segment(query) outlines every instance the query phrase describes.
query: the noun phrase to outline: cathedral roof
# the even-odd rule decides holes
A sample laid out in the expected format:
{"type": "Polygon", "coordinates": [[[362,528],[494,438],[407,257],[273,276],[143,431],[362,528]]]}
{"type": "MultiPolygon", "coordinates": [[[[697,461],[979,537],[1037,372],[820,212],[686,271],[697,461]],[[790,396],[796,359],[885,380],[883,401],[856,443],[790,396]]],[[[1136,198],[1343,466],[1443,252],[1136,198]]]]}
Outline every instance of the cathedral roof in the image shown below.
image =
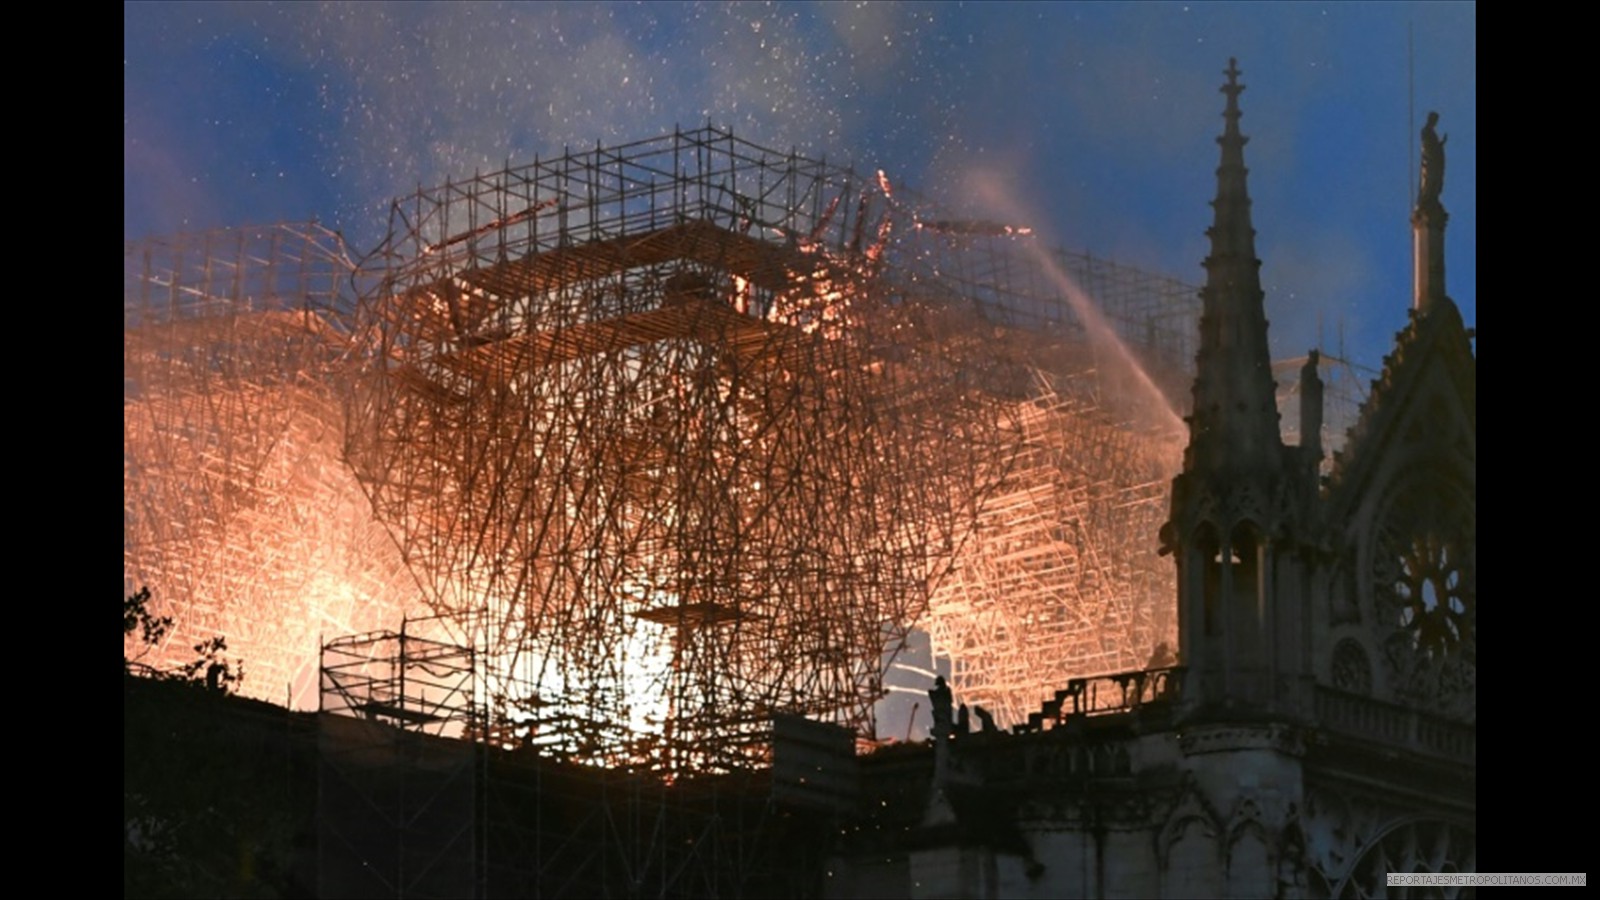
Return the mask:
{"type": "MultiPolygon", "coordinates": [[[[1384,462],[1397,456],[1397,444],[1415,436],[1437,436],[1439,430],[1430,428],[1422,416],[1463,415],[1467,434],[1476,436],[1476,363],[1471,334],[1453,301],[1440,297],[1423,311],[1411,310],[1409,323],[1397,333],[1394,351],[1385,358],[1383,367],[1347,436],[1344,450],[1335,454],[1329,489],[1335,497],[1351,497],[1369,482],[1384,462]],[[1432,387],[1442,382],[1460,402],[1451,409],[1442,408],[1432,387]],[[1421,425],[1421,430],[1406,427],[1408,422],[1421,425]]],[[[1467,448],[1466,458],[1475,459],[1475,447],[1467,448]]]]}

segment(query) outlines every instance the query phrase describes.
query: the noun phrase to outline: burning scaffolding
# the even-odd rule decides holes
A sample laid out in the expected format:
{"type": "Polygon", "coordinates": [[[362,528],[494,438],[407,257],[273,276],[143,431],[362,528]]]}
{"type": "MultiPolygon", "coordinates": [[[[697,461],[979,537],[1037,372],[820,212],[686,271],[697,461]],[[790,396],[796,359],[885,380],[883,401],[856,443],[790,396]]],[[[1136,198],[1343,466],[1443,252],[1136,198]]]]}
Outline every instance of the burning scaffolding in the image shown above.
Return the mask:
{"type": "Polygon", "coordinates": [[[323,637],[369,629],[396,619],[414,588],[383,528],[373,520],[361,488],[342,461],[342,415],[338,378],[347,353],[350,263],[338,236],[316,226],[233,229],[130,246],[125,253],[124,342],[124,586],[152,585],[158,610],[174,618],[174,627],[146,662],[160,666],[192,658],[192,645],[222,635],[245,657],[250,690],[260,696],[307,706],[317,701],[316,654],[323,637]]]}
{"type": "Polygon", "coordinates": [[[272,699],[316,661],[316,635],[373,633],[423,609],[447,624],[435,638],[473,649],[472,736],[572,760],[677,771],[733,768],[766,761],[773,717],[798,714],[872,735],[887,673],[914,628],[929,632],[962,700],[984,704],[1003,725],[1020,721],[1065,678],[1138,668],[1175,635],[1173,575],[1153,551],[1181,441],[1167,397],[1181,396],[1198,302],[1191,286],[1088,257],[1040,252],[1026,224],[958,220],[875,175],[760,148],[710,128],[560,157],[420,192],[393,205],[389,238],[358,269],[333,234],[317,228],[241,230],[130,248],[125,296],[125,575],[154,585],[180,619],[175,648],[223,633],[251,668],[246,690],[272,699]],[[1093,314],[1063,295],[1062,277],[1097,301],[1093,314]]]}
{"type": "Polygon", "coordinates": [[[399,204],[376,287],[362,303],[358,339],[368,362],[353,398],[349,457],[441,613],[487,607],[481,640],[503,665],[494,692],[500,718],[534,716],[541,743],[614,760],[724,767],[761,760],[772,715],[785,712],[838,721],[870,733],[884,655],[926,614],[928,597],[981,502],[983,461],[1007,435],[1001,406],[985,402],[980,341],[964,347],[930,338],[967,331],[969,312],[883,287],[894,218],[887,181],[782,154],[778,156],[710,130],[558,159],[422,193],[399,204]]]}

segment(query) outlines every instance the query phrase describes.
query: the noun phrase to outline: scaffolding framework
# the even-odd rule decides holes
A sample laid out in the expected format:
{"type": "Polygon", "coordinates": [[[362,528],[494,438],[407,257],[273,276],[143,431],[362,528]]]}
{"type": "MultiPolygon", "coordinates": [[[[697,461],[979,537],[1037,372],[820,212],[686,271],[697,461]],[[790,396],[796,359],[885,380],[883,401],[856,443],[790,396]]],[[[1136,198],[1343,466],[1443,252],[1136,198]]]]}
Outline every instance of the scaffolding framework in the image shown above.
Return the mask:
{"type": "MultiPolygon", "coordinates": [[[[1166,519],[1170,474],[1181,456],[1182,445],[1171,433],[1116,414],[1117,407],[1094,395],[1095,372],[1058,365],[1054,373],[1041,373],[1019,420],[1018,448],[1003,461],[1007,471],[1000,490],[986,502],[975,532],[957,555],[951,573],[934,594],[927,622],[934,644],[951,658],[952,682],[964,703],[983,706],[1001,724],[1021,723],[1047,693],[1040,675],[1051,672],[1056,680],[1146,667],[1161,643],[1175,648],[1176,612],[1171,562],[1158,558],[1147,541],[1166,519]]],[[[1061,347],[1057,359],[1070,358],[1071,348],[1061,347]]]]}
{"type": "Polygon", "coordinates": [[[978,508],[985,460],[1010,433],[980,383],[995,366],[973,354],[982,343],[936,345],[918,336],[966,333],[976,322],[966,310],[883,288],[894,220],[888,184],[706,131],[558,159],[417,195],[397,205],[383,268],[359,311],[365,368],[353,404],[349,456],[441,614],[488,605],[481,639],[508,667],[501,677],[530,686],[527,696],[496,689],[501,717],[536,716],[541,739],[621,765],[644,760],[668,769],[726,769],[764,763],[773,714],[816,716],[870,733],[884,653],[926,614],[929,591],[978,508]]]}
{"type": "Polygon", "coordinates": [[[246,664],[246,694],[306,707],[316,706],[316,655],[323,635],[363,631],[396,620],[415,591],[384,528],[373,519],[362,489],[342,460],[343,413],[339,390],[348,342],[349,280],[353,268],[337,235],[313,225],[233,229],[129,245],[125,250],[124,349],[124,576],[129,593],[144,584],[154,588],[153,611],[174,618],[174,628],[143,662],[164,668],[194,659],[193,645],[221,635],[246,664]]]}
{"type": "Polygon", "coordinates": [[[439,638],[455,623],[403,620],[398,631],[385,630],[344,636],[326,644],[321,651],[318,745],[318,896],[329,897],[485,897],[481,859],[487,791],[485,744],[472,738],[484,732],[476,649],[439,638]]]}
{"type": "Polygon", "coordinates": [[[760,147],[712,127],[580,152],[423,191],[393,204],[390,235],[358,270],[335,235],[315,227],[238,230],[129,247],[125,293],[125,577],[153,584],[182,622],[169,651],[224,633],[251,670],[245,691],[274,700],[316,662],[317,635],[373,632],[423,608],[449,623],[450,639],[478,649],[483,725],[472,736],[503,744],[521,734],[549,758],[680,773],[766,765],[774,715],[803,715],[873,735],[886,672],[915,628],[931,633],[936,654],[955,659],[954,689],[1010,725],[1038,706],[1062,677],[1137,669],[1173,631],[1173,573],[1155,559],[1155,535],[1177,459],[1172,398],[1183,396],[1198,300],[1193,287],[1083,255],[1044,250],[1022,229],[955,220],[887,179],[760,147]]]}

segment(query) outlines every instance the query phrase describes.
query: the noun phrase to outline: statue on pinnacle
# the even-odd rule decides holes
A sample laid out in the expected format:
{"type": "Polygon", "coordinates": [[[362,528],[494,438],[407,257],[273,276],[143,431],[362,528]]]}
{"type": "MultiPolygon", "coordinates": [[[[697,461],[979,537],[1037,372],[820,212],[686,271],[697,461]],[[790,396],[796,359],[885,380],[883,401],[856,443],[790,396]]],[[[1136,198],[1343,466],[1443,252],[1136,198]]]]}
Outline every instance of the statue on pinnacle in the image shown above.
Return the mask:
{"type": "Polygon", "coordinates": [[[1435,130],[1439,117],[1437,112],[1429,111],[1426,124],[1421,131],[1422,150],[1421,157],[1421,178],[1417,203],[1418,207],[1427,207],[1439,205],[1439,199],[1442,189],[1445,165],[1444,145],[1448,139],[1448,134],[1441,138],[1435,130]]]}

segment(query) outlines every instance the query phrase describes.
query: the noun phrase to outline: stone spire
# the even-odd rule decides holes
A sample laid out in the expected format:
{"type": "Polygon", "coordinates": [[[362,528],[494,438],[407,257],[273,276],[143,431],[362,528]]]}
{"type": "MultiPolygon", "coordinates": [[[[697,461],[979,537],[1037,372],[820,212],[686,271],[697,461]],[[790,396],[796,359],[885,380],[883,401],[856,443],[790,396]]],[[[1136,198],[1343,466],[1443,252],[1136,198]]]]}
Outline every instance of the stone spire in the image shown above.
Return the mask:
{"type": "Polygon", "coordinates": [[[1243,89],[1236,63],[1231,59],[1227,70],[1225,119],[1206,271],[1190,437],[1183,471],[1174,479],[1171,516],[1161,532],[1163,551],[1174,552],[1178,571],[1180,660],[1186,669],[1183,705],[1195,716],[1300,712],[1307,708],[1309,632],[1305,537],[1312,529],[1321,388],[1314,358],[1302,376],[1307,401],[1302,413],[1310,432],[1306,446],[1289,451],[1281,439],[1247,186],[1238,98],[1243,89]]]}
{"type": "Polygon", "coordinates": [[[1259,275],[1260,262],[1255,253],[1243,151],[1247,138],[1240,132],[1238,96],[1243,90],[1235,60],[1230,59],[1226,84],[1220,89],[1227,97],[1224,132],[1218,139],[1221,151],[1213,224],[1208,231],[1212,250],[1204,263],[1208,278],[1202,291],[1203,309],[1189,444],[1184,465],[1188,471],[1257,471],[1278,466],[1283,456],[1259,275]]]}

